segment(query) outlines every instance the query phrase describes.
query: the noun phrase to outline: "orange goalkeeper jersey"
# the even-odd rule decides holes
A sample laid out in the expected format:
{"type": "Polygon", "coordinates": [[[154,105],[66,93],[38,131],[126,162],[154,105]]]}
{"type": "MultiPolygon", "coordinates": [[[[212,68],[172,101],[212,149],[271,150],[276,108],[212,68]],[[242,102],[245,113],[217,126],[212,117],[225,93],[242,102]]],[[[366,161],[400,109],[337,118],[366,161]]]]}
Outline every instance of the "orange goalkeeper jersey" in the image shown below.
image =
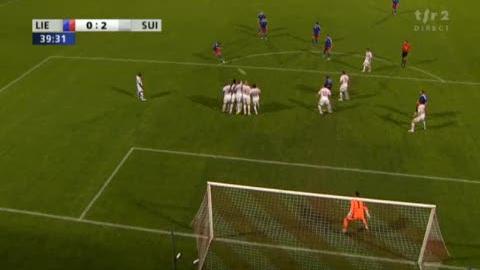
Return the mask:
{"type": "Polygon", "coordinates": [[[365,212],[369,210],[368,209],[366,205],[361,201],[359,200],[353,199],[352,201],[351,199],[350,211],[352,218],[357,219],[365,219],[365,212]]]}

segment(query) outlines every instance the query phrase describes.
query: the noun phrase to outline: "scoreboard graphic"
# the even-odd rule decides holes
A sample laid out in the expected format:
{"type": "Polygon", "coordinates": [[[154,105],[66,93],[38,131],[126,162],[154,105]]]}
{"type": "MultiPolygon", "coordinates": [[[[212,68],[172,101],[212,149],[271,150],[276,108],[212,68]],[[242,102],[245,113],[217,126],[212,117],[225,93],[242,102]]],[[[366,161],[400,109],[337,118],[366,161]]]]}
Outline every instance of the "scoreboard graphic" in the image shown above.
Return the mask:
{"type": "Polygon", "coordinates": [[[75,45],[77,32],[162,32],[162,19],[32,19],[32,45],[75,45]]]}

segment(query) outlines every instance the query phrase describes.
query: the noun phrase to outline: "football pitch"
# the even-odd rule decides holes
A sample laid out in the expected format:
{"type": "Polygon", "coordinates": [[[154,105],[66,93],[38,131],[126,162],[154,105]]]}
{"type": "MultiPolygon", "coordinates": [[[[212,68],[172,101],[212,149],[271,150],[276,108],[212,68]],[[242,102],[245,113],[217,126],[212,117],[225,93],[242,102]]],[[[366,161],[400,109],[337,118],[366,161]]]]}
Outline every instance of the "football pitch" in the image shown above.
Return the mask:
{"type": "MultiPolygon", "coordinates": [[[[153,0],[121,1],[0,0],[0,43],[0,269],[173,269],[173,253],[182,252],[176,269],[196,269],[192,262],[198,257],[191,223],[201,203],[209,181],[349,196],[358,190],[366,197],[436,205],[441,229],[451,257],[442,263],[452,269],[480,268],[480,123],[478,119],[480,98],[479,18],[474,12],[480,5],[475,1],[419,0],[402,1],[399,14],[392,17],[390,1],[243,0],[157,1],[153,0]],[[31,21],[35,18],[162,18],[162,33],[77,33],[77,45],[68,47],[37,47],[31,45],[31,21]],[[223,85],[234,78],[256,83],[262,90],[260,114],[256,116],[227,115],[221,112],[223,85]],[[426,90],[429,97],[427,130],[407,133],[420,89],[426,90]],[[317,92],[327,74],[334,78],[333,114],[320,116],[317,107],[317,92]],[[322,40],[328,32],[334,41],[332,61],[322,58],[322,46],[311,46],[311,27],[318,20],[322,26],[322,40]],[[344,70],[351,76],[351,101],[337,102],[339,73],[344,70]],[[263,10],[269,18],[270,32],[268,41],[258,39],[256,15],[263,10]],[[406,69],[400,68],[400,46],[406,38],[414,46],[406,69]],[[368,47],[373,50],[375,57],[372,74],[361,73],[364,51],[368,47]],[[144,75],[146,103],[136,99],[135,76],[139,71],[144,75]],[[211,52],[214,41],[221,41],[227,63],[221,65],[211,52]],[[448,11],[448,20],[422,20],[426,9],[432,12],[448,11]],[[448,31],[430,31],[425,25],[448,25],[448,31]]],[[[238,257],[238,264],[228,264],[227,269],[246,269],[249,265],[238,257]]]]}

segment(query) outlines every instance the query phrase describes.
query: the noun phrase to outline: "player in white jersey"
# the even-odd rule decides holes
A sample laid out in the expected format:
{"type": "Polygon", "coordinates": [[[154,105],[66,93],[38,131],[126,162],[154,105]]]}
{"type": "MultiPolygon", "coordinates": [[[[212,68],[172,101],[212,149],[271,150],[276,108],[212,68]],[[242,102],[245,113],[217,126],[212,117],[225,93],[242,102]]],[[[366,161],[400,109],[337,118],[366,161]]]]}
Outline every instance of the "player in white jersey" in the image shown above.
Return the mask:
{"type": "Polygon", "coordinates": [[[230,107],[232,102],[232,88],[236,87],[235,86],[236,81],[234,79],[233,82],[230,84],[226,84],[223,88],[223,96],[224,94],[223,101],[222,112],[227,112],[227,109],[228,111],[230,107]]]}
{"type": "Polygon", "coordinates": [[[137,97],[138,97],[140,101],[146,101],[146,99],[144,97],[144,87],[142,78],[142,74],[140,73],[139,72],[136,76],[136,81],[137,93],[137,97]]]}
{"type": "Polygon", "coordinates": [[[372,51],[368,48],[367,48],[363,65],[363,69],[362,72],[367,72],[365,71],[371,72],[372,68],[373,55],[372,51]]]}
{"type": "Polygon", "coordinates": [[[253,107],[255,114],[258,115],[258,111],[260,106],[260,98],[261,90],[255,85],[257,84],[253,84],[251,89],[250,94],[252,99],[253,107]]]}
{"type": "Polygon", "coordinates": [[[319,93],[318,91],[319,98],[318,107],[320,115],[321,114],[323,114],[323,107],[325,107],[326,105],[328,113],[332,113],[332,110],[330,102],[331,91],[328,88],[324,87],[320,89],[319,93]]]}
{"type": "Polygon", "coordinates": [[[242,80],[240,83],[236,85],[236,90],[235,88],[236,93],[235,94],[236,110],[236,114],[240,114],[242,110],[243,91],[244,84],[242,80]]]}
{"type": "Polygon", "coordinates": [[[426,105],[424,104],[420,104],[417,106],[417,110],[414,114],[414,117],[411,123],[411,129],[408,131],[412,133],[415,132],[415,125],[418,123],[422,122],[423,124],[424,129],[426,129],[426,105]]]}
{"type": "Polygon", "coordinates": [[[347,72],[343,71],[341,76],[340,77],[340,86],[339,101],[348,100],[349,100],[349,94],[348,90],[349,84],[349,76],[345,73],[347,72]]]}
{"type": "Polygon", "coordinates": [[[243,111],[244,115],[250,115],[251,113],[251,89],[247,81],[244,82],[243,93],[243,111]]]}

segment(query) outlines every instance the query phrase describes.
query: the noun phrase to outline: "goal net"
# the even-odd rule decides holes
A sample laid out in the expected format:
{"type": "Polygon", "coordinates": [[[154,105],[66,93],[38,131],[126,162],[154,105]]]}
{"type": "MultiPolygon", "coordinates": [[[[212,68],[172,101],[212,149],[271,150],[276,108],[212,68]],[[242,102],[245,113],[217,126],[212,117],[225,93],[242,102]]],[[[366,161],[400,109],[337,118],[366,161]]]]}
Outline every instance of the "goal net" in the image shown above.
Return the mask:
{"type": "Polygon", "coordinates": [[[366,269],[428,269],[429,264],[436,265],[449,256],[439,226],[435,205],[411,203],[301,192],[208,182],[207,190],[200,208],[193,221],[194,230],[197,237],[198,269],[366,269]],[[361,221],[351,221],[346,232],[342,230],[342,222],[349,212],[352,200],[360,201],[369,208],[368,231],[361,221]]]}

